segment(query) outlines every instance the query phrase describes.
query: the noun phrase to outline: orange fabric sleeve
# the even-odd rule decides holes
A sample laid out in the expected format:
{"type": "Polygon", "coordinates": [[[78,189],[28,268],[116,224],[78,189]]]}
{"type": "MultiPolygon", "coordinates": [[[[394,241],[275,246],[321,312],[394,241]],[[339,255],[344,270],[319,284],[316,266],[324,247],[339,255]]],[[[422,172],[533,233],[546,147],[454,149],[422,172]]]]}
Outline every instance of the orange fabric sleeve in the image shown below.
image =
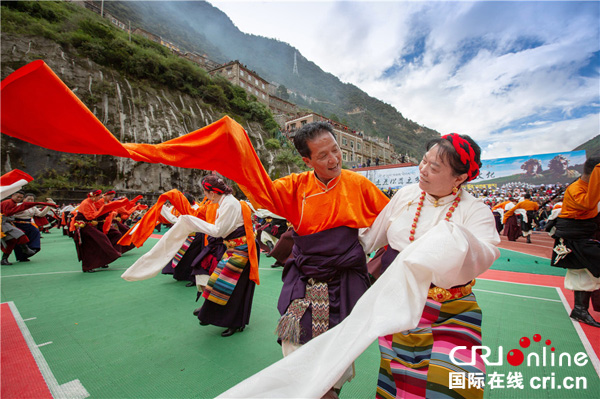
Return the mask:
{"type": "Polygon", "coordinates": [[[505,201],[503,202],[502,202],[496,205],[491,208],[492,210],[492,211],[500,208],[504,209],[505,208],[503,207],[511,201],[505,201]]]}
{"type": "Polygon", "coordinates": [[[113,220],[117,212],[113,211],[109,213],[104,221],[102,231],[106,234],[108,233],[111,227],[112,223],[113,220]]]}
{"type": "Polygon", "coordinates": [[[255,237],[251,215],[251,210],[248,204],[243,201],[240,201],[246,236],[246,242],[247,240],[249,258],[250,266],[249,278],[258,285],[260,285],[258,266],[258,258],[255,237]]]}
{"type": "Polygon", "coordinates": [[[215,170],[244,187],[252,187],[252,192],[244,192],[257,203],[268,209],[273,205],[278,209],[285,209],[285,198],[281,198],[273,188],[273,184],[254,150],[248,136],[242,127],[228,116],[204,128],[160,144],[121,144],[43,61],[37,60],[15,71],[2,81],[0,91],[2,104],[0,126],[2,133],[48,149],[64,152],[87,154],[104,154],[130,158],[136,161],[165,164],[179,167],[209,170],[215,170]],[[226,157],[221,154],[244,158],[244,167],[226,157]]]}
{"type": "MultiPolygon", "coordinates": [[[[165,164],[178,167],[209,170],[215,170],[238,184],[256,208],[264,208],[287,219],[297,227],[304,212],[303,193],[298,192],[301,183],[311,186],[309,179],[315,175],[311,172],[272,181],[260,161],[245,130],[236,122],[227,116],[203,128],[160,144],[121,144],[65,85],[43,61],[35,61],[10,74],[2,83],[0,91],[2,103],[0,123],[2,132],[33,144],[57,151],[90,154],[105,154],[130,158],[136,161],[165,164]]],[[[360,228],[369,226],[377,214],[390,200],[371,183],[368,189],[365,184],[366,178],[358,182],[362,192],[358,192],[356,186],[345,186],[346,182],[358,183],[356,177],[344,178],[341,183],[343,187],[330,196],[313,197],[309,200],[315,207],[322,202],[329,206],[320,209],[313,207],[308,213],[312,223],[317,220],[317,226],[306,231],[297,230],[298,234],[306,234],[343,225],[360,228]],[[335,200],[335,206],[330,206],[331,200],[335,200]]],[[[354,172],[342,171],[346,175],[354,172]]]]}
{"type": "Polygon", "coordinates": [[[194,215],[194,212],[185,196],[180,191],[173,189],[161,195],[158,199],[156,204],[150,208],[142,218],[124,234],[118,242],[118,245],[127,246],[133,243],[136,247],[140,247],[150,236],[154,230],[157,222],[162,218],[160,214],[162,207],[167,200],[182,214],[194,215]]]}

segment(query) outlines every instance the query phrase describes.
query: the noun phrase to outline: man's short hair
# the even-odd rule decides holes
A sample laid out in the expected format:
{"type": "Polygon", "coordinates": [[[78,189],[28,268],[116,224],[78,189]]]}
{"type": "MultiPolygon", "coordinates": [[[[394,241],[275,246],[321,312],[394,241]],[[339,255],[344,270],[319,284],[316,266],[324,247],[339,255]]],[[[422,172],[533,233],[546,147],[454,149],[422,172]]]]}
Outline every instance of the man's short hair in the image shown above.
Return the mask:
{"type": "Polygon", "coordinates": [[[311,158],[311,152],[308,146],[307,141],[315,139],[324,133],[329,132],[335,140],[335,135],[332,128],[331,124],[324,122],[311,122],[313,123],[308,123],[303,126],[295,133],[294,138],[294,143],[295,147],[302,157],[311,158]]]}

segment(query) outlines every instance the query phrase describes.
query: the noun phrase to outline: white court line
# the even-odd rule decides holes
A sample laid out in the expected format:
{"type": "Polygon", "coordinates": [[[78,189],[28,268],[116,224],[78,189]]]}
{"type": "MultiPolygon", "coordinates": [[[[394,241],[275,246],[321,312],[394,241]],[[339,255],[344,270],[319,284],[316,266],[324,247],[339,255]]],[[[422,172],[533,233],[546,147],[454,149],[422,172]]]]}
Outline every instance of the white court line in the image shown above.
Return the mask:
{"type": "Polygon", "coordinates": [[[41,373],[53,397],[56,398],[82,399],[90,396],[79,380],[74,380],[63,385],[59,385],[45,358],[36,344],[27,326],[24,322],[21,315],[13,301],[7,302],[16,321],[20,329],[21,333],[27,344],[31,353],[34,358],[41,373]]]}
{"type": "MultiPolygon", "coordinates": [[[[505,283],[510,284],[514,284],[530,286],[534,286],[548,288],[556,288],[555,286],[526,283],[514,282],[502,280],[493,279],[477,277],[476,281],[477,280],[489,281],[505,283]]],[[[555,276],[558,277],[563,277],[561,276],[555,276]]]]}
{"type": "MultiPolygon", "coordinates": [[[[61,271],[55,272],[37,273],[27,274],[13,275],[5,276],[7,275],[0,276],[2,278],[20,277],[35,276],[47,275],[58,274],[83,273],[80,269],[75,271],[61,271]]],[[[103,270],[104,271],[111,271],[124,270],[128,270],[125,268],[109,268],[111,269],[103,270]]]]}
{"type": "MultiPolygon", "coordinates": [[[[7,275],[0,276],[0,278],[24,277],[33,276],[51,275],[56,274],[58,274],[82,273],[81,269],[75,271],[63,271],[53,272],[39,273],[25,274],[13,275],[5,276],[7,275]]],[[[128,269],[126,268],[108,268],[110,269],[101,270],[102,272],[107,271],[123,271],[128,269]]],[[[276,270],[281,268],[260,268],[259,266],[259,270],[276,270]]]]}
{"type": "Polygon", "coordinates": [[[48,341],[48,342],[40,344],[37,345],[38,348],[44,346],[54,343],[52,341],[48,341]]]}
{"type": "MultiPolygon", "coordinates": [[[[580,325],[580,323],[574,320],[569,317],[585,349],[596,372],[600,379],[600,361],[588,339],[586,335],[580,325]]],[[[557,292],[566,310],[567,314],[570,314],[571,308],[568,302],[560,289],[556,287],[557,292]]]]}
{"type": "Polygon", "coordinates": [[[35,320],[38,318],[36,317],[31,317],[33,318],[23,319],[23,321],[28,321],[35,320]]]}
{"type": "Polygon", "coordinates": [[[561,300],[559,300],[544,298],[528,296],[507,293],[501,292],[491,291],[479,289],[473,289],[473,291],[475,291],[491,293],[502,295],[512,296],[531,299],[532,299],[555,302],[561,302],[561,300]]]}
{"type": "MultiPolygon", "coordinates": [[[[586,335],[580,325],[580,323],[572,319],[570,319],[577,333],[598,376],[600,377],[600,361],[586,335]]],[[[501,280],[485,279],[480,279],[483,280],[513,284],[514,284],[543,287],[548,288],[554,288],[558,293],[560,300],[555,302],[561,302],[565,308],[567,315],[571,313],[571,308],[559,287],[555,287],[542,285],[503,281],[501,280]]],[[[509,296],[514,294],[505,294],[509,296]]],[[[535,298],[539,300],[543,298],[535,298]]],[[[479,289],[473,289],[474,291],[479,289]]]]}

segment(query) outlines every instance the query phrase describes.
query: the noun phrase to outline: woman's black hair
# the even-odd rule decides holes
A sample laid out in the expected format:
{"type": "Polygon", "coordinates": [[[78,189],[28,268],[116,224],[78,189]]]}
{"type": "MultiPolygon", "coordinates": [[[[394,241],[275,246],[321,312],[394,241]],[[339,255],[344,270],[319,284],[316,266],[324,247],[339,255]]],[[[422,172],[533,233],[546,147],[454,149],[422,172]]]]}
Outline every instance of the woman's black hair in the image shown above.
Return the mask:
{"type": "MultiPolygon", "coordinates": [[[[218,192],[218,194],[231,194],[233,193],[233,189],[225,183],[223,179],[215,175],[207,175],[202,179],[202,183],[207,182],[209,183],[211,187],[216,188],[221,191],[223,192],[221,193],[218,192]]],[[[217,191],[210,189],[208,189],[208,191],[217,191]]],[[[203,184],[203,187],[206,191],[206,189],[203,184]]]]}
{"type": "MultiPolygon", "coordinates": [[[[468,172],[469,170],[468,166],[462,162],[460,156],[450,141],[441,137],[430,140],[427,144],[426,148],[428,152],[434,145],[439,145],[438,156],[440,157],[451,167],[455,175],[458,176],[468,172]]],[[[481,150],[478,144],[468,135],[458,135],[463,139],[468,141],[474,153],[474,161],[480,168],[482,164],[480,158],[481,150]]]]}

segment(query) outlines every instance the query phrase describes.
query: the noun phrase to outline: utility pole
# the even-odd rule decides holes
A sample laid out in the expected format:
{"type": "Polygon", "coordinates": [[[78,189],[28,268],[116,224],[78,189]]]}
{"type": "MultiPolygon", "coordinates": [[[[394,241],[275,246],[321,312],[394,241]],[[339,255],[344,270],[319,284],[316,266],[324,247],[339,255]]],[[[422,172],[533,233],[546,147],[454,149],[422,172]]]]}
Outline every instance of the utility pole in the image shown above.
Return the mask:
{"type": "Polygon", "coordinates": [[[293,74],[299,76],[297,64],[297,54],[295,51],[294,55],[294,59],[293,74]]]}
{"type": "Polygon", "coordinates": [[[101,16],[104,17],[103,11],[104,7],[104,0],[102,0],[101,3],[101,16]]]}
{"type": "Polygon", "coordinates": [[[129,21],[129,41],[131,44],[131,22],[129,19],[128,23],[129,21]]]}

